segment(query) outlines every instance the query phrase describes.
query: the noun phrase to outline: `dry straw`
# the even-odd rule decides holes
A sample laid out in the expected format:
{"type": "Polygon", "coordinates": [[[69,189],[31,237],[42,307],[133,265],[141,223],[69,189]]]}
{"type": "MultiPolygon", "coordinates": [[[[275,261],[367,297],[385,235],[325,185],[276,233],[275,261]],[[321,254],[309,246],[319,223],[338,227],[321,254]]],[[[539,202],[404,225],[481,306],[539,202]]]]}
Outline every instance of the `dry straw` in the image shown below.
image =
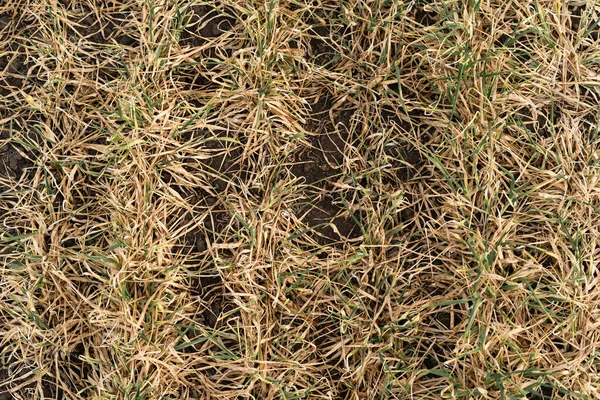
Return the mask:
{"type": "Polygon", "coordinates": [[[141,1],[15,0],[0,2],[0,399],[553,399],[598,398],[600,211],[598,112],[600,6],[595,1],[406,1],[364,0],[238,1],[155,0],[141,1]]]}

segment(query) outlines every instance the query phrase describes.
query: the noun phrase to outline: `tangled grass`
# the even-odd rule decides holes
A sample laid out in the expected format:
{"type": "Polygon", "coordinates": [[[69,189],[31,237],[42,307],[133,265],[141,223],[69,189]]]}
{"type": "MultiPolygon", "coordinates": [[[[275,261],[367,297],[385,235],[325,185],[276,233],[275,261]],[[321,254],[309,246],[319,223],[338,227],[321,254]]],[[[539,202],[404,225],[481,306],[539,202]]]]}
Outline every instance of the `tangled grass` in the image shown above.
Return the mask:
{"type": "Polygon", "coordinates": [[[600,286],[600,140],[598,134],[600,54],[600,5],[594,1],[506,0],[273,0],[265,3],[252,0],[4,0],[0,10],[0,399],[511,399],[600,398],[600,286]]]}

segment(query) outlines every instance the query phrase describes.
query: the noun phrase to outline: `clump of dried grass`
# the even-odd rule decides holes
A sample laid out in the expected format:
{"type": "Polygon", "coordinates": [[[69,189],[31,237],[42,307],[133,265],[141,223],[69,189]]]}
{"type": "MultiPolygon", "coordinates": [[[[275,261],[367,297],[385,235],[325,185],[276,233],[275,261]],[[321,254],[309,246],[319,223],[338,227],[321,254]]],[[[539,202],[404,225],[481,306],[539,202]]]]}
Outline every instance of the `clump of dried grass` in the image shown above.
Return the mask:
{"type": "Polygon", "coordinates": [[[593,2],[366,2],[273,2],[233,1],[107,2],[22,0],[0,5],[0,125],[2,142],[0,256],[0,392],[16,398],[227,398],[284,399],[467,398],[598,398],[597,282],[599,225],[598,156],[598,6],[593,2]]]}

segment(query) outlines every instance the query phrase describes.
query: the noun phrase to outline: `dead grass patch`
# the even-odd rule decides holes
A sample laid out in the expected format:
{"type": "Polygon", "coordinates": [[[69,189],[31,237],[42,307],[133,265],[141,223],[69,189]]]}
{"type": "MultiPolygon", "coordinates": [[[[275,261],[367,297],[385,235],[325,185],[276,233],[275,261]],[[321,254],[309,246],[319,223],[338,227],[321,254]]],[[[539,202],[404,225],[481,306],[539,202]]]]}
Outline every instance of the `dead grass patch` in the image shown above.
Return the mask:
{"type": "Polygon", "coordinates": [[[199,1],[107,2],[17,0],[0,6],[0,399],[222,399],[597,398],[599,212],[599,12],[594,2],[327,1],[199,1]]]}

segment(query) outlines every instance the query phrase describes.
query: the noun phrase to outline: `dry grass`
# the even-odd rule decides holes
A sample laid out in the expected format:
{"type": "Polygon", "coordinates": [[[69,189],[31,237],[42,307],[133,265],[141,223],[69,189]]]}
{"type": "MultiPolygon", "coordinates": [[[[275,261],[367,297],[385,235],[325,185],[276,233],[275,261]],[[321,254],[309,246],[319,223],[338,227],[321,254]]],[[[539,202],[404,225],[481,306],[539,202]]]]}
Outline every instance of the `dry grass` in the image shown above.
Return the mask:
{"type": "Polygon", "coordinates": [[[0,0],[0,399],[487,399],[600,398],[600,285],[600,139],[598,133],[600,66],[600,5],[592,0],[570,1],[529,0],[521,1],[255,0],[106,0],[0,0]]]}

